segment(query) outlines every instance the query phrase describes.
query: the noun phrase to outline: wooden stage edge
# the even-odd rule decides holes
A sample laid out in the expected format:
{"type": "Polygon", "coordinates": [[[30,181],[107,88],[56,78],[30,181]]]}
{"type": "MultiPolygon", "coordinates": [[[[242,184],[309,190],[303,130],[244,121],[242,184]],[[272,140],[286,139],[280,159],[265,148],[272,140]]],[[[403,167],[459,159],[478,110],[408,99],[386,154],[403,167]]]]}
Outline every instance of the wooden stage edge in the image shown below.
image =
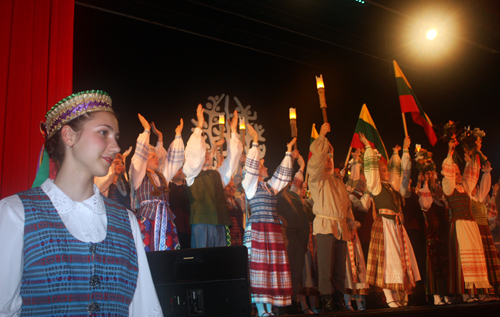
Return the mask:
{"type": "Polygon", "coordinates": [[[417,316],[431,317],[462,316],[500,316],[500,301],[489,301],[491,302],[478,303],[460,304],[441,306],[416,306],[408,308],[386,309],[378,309],[363,311],[354,311],[330,313],[325,313],[313,315],[292,315],[295,316],[345,316],[343,317],[352,316],[360,317],[365,316],[417,316]]]}

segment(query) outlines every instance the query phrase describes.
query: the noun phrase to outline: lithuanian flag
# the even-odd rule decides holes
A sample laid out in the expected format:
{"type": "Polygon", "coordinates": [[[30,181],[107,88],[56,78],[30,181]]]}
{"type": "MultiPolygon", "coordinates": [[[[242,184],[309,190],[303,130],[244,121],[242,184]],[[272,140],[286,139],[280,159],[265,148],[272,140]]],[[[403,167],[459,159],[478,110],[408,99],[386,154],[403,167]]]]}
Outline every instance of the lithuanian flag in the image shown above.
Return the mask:
{"type": "Polygon", "coordinates": [[[372,148],[377,149],[381,155],[381,159],[384,163],[388,163],[388,158],[386,149],[384,144],[380,136],[373,120],[365,104],[362,107],[351,143],[351,148],[359,148],[363,149],[364,145],[360,142],[359,133],[363,134],[369,142],[372,148]]]}
{"type": "Polygon", "coordinates": [[[435,133],[433,129],[433,125],[431,121],[422,108],[409,83],[402,72],[398,65],[396,61],[393,61],[400,103],[402,113],[410,112],[412,116],[413,122],[422,126],[423,127],[431,145],[433,146],[437,143],[437,138],[435,133]]]}
{"type": "MultiPolygon", "coordinates": [[[[313,124],[312,128],[310,144],[314,143],[313,142],[319,135],[315,127],[315,124],[313,124]]],[[[311,158],[312,154],[311,150],[310,152],[309,150],[308,161],[311,158]]]]}

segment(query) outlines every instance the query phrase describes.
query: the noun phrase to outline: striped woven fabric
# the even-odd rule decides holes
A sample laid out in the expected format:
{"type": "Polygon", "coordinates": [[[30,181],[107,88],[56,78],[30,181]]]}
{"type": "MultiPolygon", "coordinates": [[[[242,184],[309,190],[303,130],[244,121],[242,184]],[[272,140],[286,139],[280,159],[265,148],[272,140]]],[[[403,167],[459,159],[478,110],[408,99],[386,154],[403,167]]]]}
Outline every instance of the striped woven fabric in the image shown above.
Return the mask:
{"type": "Polygon", "coordinates": [[[128,309],[135,291],[138,272],[137,255],[127,211],[120,205],[104,197],[107,217],[107,235],[103,241],[95,244],[82,242],[73,237],[65,227],[48,196],[39,187],[31,190],[18,194],[25,208],[24,248],[24,270],[21,288],[21,295],[23,299],[22,316],[89,316],[89,311],[93,312],[92,316],[128,316],[128,309]]]}
{"type": "Polygon", "coordinates": [[[287,306],[291,305],[292,286],[291,281],[290,270],[287,258],[280,225],[272,223],[248,223],[245,235],[245,245],[247,246],[249,255],[249,267],[252,303],[264,303],[271,304],[275,306],[287,306]]]}

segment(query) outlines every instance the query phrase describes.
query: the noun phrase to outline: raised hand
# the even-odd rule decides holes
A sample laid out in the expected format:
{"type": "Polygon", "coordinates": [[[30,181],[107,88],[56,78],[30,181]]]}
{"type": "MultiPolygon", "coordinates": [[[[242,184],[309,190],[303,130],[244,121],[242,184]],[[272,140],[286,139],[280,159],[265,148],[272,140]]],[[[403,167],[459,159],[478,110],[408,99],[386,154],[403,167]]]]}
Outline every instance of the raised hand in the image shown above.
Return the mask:
{"type": "Polygon", "coordinates": [[[327,133],[331,131],[331,128],[329,123],[324,123],[321,127],[320,133],[319,134],[324,137],[325,137],[327,133]]]}
{"type": "Polygon", "coordinates": [[[180,124],[176,127],[175,132],[176,137],[177,135],[181,135],[181,133],[183,129],[184,123],[183,125],[183,120],[182,117],[180,120],[180,124]]]}
{"type": "Polygon", "coordinates": [[[287,143],[287,152],[291,152],[292,150],[293,145],[296,143],[297,138],[295,136],[291,141],[290,143],[287,143]]]}
{"type": "Polygon", "coordinates": [[[238,120],[239,118],[236,110],[234,110],[233,115],[232,119],[231,117],[230,125],[231,133],[237,133],[238,120]]]}
{"type": "Polygon", "coordinates": [[[293,159],[293,160],[297,160],[299,155],[300,155],[298,150],[293,150],[291,154],[291,155],[293,159]]]}
{"type": "Polygon", "coordinates": [[[197,115],[198,125],[197,127],[202,130],[203,130],[204,122],[204,110],[202,105],[200,103],[197,108],[197,115]]]}
{"type": "Polygon", "coordinates": [[[223,138],[215,142],[214,147],[214,149],[218,149],[217,148],[222,146],[225,142],[225,139],[223,138]]]}
{"type": "Polygon", "coordinates": [[[131,153],[132,149],[132,146],[131,146],[122,154],[123,158],[124,163],[125,161],[127,156],[131,153]]]}
{"type": "Polygon", "coordinates": [[[353,158],[353,160],[355,163],[358,159],[361,152],[362,151],[358,148],[357,150],[352,153],[351,154],[353,158]]]}
{"type": "Polygon", "coordinates": [[[401,146],[397,145],[393,148],[393,152],[396,153],[397,153],[401,150],[401,146]]]}
{"type": "Polygon", "coordinates": [[[163,136],[162,132],[159,131],[156,127],[153,121],[151,124],[152,131],[158,138],[158,142],[163,142],[163,136]]]}
{"type": "Polygon", "coordinates": [[[369,146],[370,146],[370,144],[368,140],[366,138],[363,133],[359,133],[360,142],[364,145],[366,146],[364,147],[369,146]]]}
{"type": "Polygon", "coordinates": [[[151,127],[148,121],[140,114],[138,114],[138,117],[145,131],[146,130],[150,130],[151,128],[151,127]]]}
{"type": "Polygon", "coordinates": [[[258,134],[255,129],[251,125],[247,125],[247,130],[249,134],[250,135],[251,135],[253,139],[253,143],[258,143],[258,134]]]}
{"type": "Polygon", "coordinates": [[[410,137],[408,136],[406,136],[403,143],[403,148],[404,150],[408,150],[410,146],[411,142],[410,137]]]}

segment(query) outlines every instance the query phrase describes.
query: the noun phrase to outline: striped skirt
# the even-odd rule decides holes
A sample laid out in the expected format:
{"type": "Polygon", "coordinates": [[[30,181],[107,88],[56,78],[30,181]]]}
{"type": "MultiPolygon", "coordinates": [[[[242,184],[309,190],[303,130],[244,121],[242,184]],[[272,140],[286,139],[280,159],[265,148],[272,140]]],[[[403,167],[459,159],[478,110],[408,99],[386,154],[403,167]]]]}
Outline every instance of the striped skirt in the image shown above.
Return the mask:
{"type": "Polygon", "coordinates": [[[276,306],[287,306],[291,305],[292,288],[289,264],[287,258],[280,225],[273,223],[248,223],[245,233],[244,244],[248,249],[249,269],[252,303],[264,303],[276,306]]]}
{"type": "Polygon", "coordinates": [[[493,241],[492,235],[490,229],[488,225],[478,225],[479,230],[484,250],[488,276],[489,281],[493,289],[493,294],[500,294],[500,261],[497,249],[493,241]]]}

